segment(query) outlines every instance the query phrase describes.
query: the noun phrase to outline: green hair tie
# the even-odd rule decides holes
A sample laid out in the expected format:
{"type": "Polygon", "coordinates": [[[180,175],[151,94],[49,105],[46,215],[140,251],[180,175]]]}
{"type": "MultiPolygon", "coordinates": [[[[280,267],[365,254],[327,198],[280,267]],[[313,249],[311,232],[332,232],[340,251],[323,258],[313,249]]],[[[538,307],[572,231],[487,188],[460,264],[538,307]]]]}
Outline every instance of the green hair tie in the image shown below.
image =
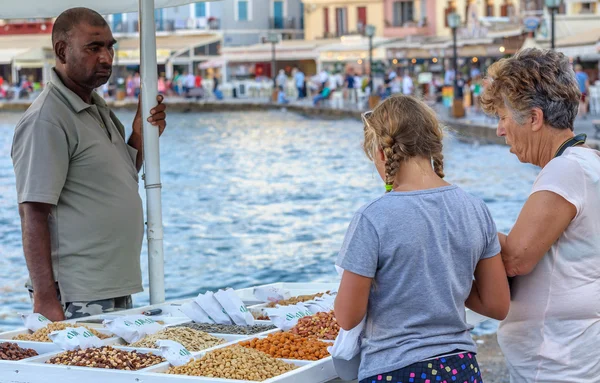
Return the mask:
{"type": "Polygon", "coordinates": [[[393,184],[386,184],[385,186],[386,192],[389,192],[393,190],[393,184]]]}

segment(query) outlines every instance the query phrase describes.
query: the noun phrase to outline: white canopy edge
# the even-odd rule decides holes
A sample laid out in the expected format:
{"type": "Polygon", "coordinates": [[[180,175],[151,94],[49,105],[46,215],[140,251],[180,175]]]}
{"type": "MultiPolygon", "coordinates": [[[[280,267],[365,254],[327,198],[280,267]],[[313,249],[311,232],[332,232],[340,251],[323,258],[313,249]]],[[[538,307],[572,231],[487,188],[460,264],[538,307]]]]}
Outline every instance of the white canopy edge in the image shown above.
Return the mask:
{"type": "MultiPolygon", "coordinates": [[[[18,1],[10,0],[0,0],[1,18],[6,19],[39,18],[51,18],[56,17],[65,10],[74,7],[84,7],[92,9],[103,15],[119,13],[125,13],[138,12],[138,1],[134,0],[105,0],[101,1],[91,0],[62,0],[58,1],[22,0],[18,1]]],[[[154,8],[163,8],[174,7],[201,1],[187,0],[155,0],[154,8]]]]}

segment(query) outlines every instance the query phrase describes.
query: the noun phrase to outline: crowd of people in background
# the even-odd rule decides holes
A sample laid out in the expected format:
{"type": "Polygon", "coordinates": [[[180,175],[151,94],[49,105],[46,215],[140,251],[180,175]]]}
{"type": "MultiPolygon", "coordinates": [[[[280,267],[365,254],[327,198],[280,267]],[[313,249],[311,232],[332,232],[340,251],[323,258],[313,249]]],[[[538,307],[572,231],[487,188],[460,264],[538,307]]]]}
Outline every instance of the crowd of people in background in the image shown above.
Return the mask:
{"type": "MultiPolygon", "coordinates": [[[[274,101],[281,104],[308,99],[306,102],[316,106],[330,105],[336,107],[352,107],[364,103],[366,97],[374,95],[383,100],[395,94],[414,95],[432,103],[444,104],[444,97],[467,99],[466,106],[470,109],[470,113],[483,114],[479,100],[485,89],[484,75],[477,64],[456,72],[448,66],[443,73],[430,73],[431,77],[424,83],[414,67],[390,67],[382,74],[374,74],[374,84],[368,73],[361,73],[351,65],[342,70],[324,66],[316,75],[309,76],[297,66],[279,70],[273,80],[266,75],[256,76],[253,80],[259,83],[274,83],[274,101]]],[[[204,79],[201,71],[175,70],[170,78],[161,72],[158,79],[158,93],[168,97],[180,97],[198,100],[205,99],[224,100],[219,70],[209,71],[204,79]]],[[[42,82],[35,82],[32,76],[21,75],[18,82],[11,84],[0,76],[0,100],[18,100],[30,99],[42,90],[43,86],[42,82]]],[[[105,98],[117,97],[118,90],[123,90],[125,98],[138,98],[141,87],[141,76],[137,70],[119,74],[116,82],[109,82],[97,90],[105,98]]],[[[574,68],[581,94],[579,117],[586,119],[588,113],[590,98],[590,86],[594,84],[579,63],[575,63],[574,68]]],[[[234,98],[238,96],[234,87],[232,94],[234,98]]]]}
{"type": "MultiPolygon", "coordinates": [[[[198,100],[207,97],[203,84],[204,79],[200,72],[192,73],[188,71],[179,72],[174,70],[172,78],[165,77],[165,73],[161,73],[158,78],[157,89],[159,94],[169,97],[175,97],[192,98],[198,100]]],[[[116,90],[120,89],[124,89],[124,97],[129,98],[137,98],[141,90],[141,77],[139,72],[128,72],[124,77],[120,76],[116,79],[117,85],[113,85],[105,84],[97,90],[104,98],[116,97],[116,90]]],[[[216,75],[211,78],[214,84],[212,89],[213,97],[217,99],[222,99],[223,95],[218,89],[219,80],[216,75]]]]}
{"type": "Polygon", "coordinates": [[[33,76],[21,75],[17,83],[11,84],[7,81],[0,75],[0,100],[27,99],[32,95],[40,92],[42,88],[42,84],[38,82],[35,82],[33,76]]]}

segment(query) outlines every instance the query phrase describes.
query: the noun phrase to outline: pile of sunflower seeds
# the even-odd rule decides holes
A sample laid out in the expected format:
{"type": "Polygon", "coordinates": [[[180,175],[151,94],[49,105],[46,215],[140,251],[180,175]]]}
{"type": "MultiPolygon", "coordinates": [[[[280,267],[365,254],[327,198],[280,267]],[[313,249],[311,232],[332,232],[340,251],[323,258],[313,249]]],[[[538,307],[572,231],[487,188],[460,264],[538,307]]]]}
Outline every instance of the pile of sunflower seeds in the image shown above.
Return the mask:
{"type": "Polygon", "coordinates": [[[190,323],[188,324],[181,325],[181,327],[186,327],[201,331],[208,333],[226,334],[245,335],[252,335],[260,333],[271,330],[277,327],[273,325],[254,325],[250,326],[230,325],[215,324],[199,323],[190,323]]]}

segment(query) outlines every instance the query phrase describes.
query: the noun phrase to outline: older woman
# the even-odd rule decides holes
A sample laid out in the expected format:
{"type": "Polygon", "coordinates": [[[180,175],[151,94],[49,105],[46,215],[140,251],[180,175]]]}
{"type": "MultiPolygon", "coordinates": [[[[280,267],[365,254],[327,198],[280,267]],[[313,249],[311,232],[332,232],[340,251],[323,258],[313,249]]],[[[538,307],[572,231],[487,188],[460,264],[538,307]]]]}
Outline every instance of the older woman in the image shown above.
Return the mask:
{"type": "Polygon", "coordinates": [[[482,106],[486,112],[498,115],[500,120],[497,130],[521,162],[534,164],[542,168],[535,182],[531,193],[509,235],[499,234],[504,264],[509,276],[514,276],[511,293],[512,299],[509,315],[500,325],[498,337],[508,365],[512,382],[551,382],[555,383],[598,382],[600,377],[600,239],[600,154],[585,145],[585,135],[574,136],[573,125],[577,113],[580,92],[568,58],[554,51],[528,49],[492,65],[488,71],[490,83],[482,97],[482,106]]]}

